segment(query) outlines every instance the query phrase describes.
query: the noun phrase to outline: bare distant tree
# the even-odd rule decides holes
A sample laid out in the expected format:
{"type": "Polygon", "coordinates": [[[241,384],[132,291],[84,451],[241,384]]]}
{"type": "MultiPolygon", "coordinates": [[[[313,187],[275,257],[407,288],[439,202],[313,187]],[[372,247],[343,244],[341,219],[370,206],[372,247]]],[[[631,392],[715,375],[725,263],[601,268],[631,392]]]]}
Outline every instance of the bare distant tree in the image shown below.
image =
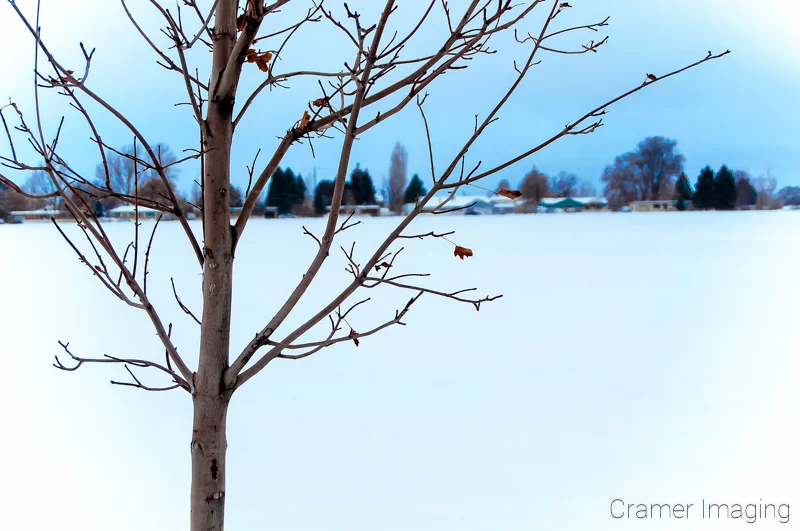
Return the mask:
{"type": "Polygon", "coordinates": [[[9,217],[12,211],[26,210],[28,207],[30,199],[29,199],[0,183],[0,219],[5,220],[9,217]]]}
{"type": "Polygon", "coordinates": [[[796,206],[800,205],[800,186],[784,186],[778,193],[778,197],[782,205],[787,206],[796,206]]]}
{"type": "MultiPolygon", "coordinates": [[[[96,182],[102,187],[106,187],[118,193],[132,197],[135,193],[135,187],[142,184],[151,179],[158,179],[159,175],[155,170],[155,165],[141,145],[134,145],[130,145],[117,150],[109,150],[106,156],[106,163],[97,164],[95,171],[96,182]],[[145,163],[136,163],[139,156],[145,163]]],[[[174,180],[177,175],[176,167],[169,165],[178,160],[167,145],[159,143],[153,146],[156,156],[163,167],[167,178],[174,180]]]]}
{"type": "Polygon", "coordinates": [[[636,153],[637,159],[645,186],[646,194],[646,199],[652,200],[670,198],[672,194],[669,184],[674,183],[683,170],[684,157],[675,151],[676,141],[662,137],[650,137],[640,142],[636,153]]]}
{"type": "Polygon", "coordinates": [[[403,207],[404,195],[407,184],[407,153],[404,147],[398,142],[395,146],[391,156],[389,175],[389,195],[388,200],[389,208],[394,212],[399,214],[402,213],[403,207]]]}
{"type": "Polygon", "coordinates": [[[537,207],[542,199],[550,195],[549,184],[549,179],[547,175],[540,171],[535,166],[524,177],[520,185],[520,190],[522,194],[522,198],[526,201],[528,207],[537,207]]]}
{"type": "MultiPolygon", "coordinates": [[[[162,33],[146,34],[122,1],[122,6],[161,64],[178,75],[186,92],[178,96],[194,126],[183,138],[198,138],[198,144],[181,159],[168,164],[137,126],[140,115],[127,116],[109,100],[91,89],[92,53],[82,47],[83,65],[62,62],[40,37],[38,20],[24,15],[15,1],[9,3],[38,45],[32,66],[38,77],[32,90],[65,98],[92,132],[91,149],[96,149],[104,177],[110,173],[114,150],[102,141],[88,108],[105,111],[135,139],[134,163],[156,174],[164,189],[150,199],[140,198],[136,188],[116,189],[108,178],[96,183],[71,166],[59,143],[60,127],[45,127],[38,96],[30,115],[13,102],[0,108],[14,118],[16,129],[4,126],[9,146],[1,161],[16,171],[45,171],[86,238],[74,241],[62,232],[81,262],[117,299],[147,315],[167,352],[142,353],[142,359],[85,357],[63,342],[66,360],[56,359],[56,367],[71,371],[89,363],[124,364],[130,379],[114,383],[151,391],[182,390],[192,399],[190,531],[222,531],[226,496],[227,415],[231,397],[276,359],[301,360],[335,344],[358,341],[402,321],[422,294],[442,297],[479,307],[497,296],[475,297],[466,290],[450,292],[415,283],[413,269],[401,257],[399,242],[443,235],[433,233],[415,234],[408,226],[424,211],[447,212],[447,203],[461,187],[490,177],[565,137],[595,132],[611,105],[655,83],[726,54],[708,54],[693,63],[658,77],[637,71],[631,89],[582,113],[539,143],[495,165],[484,166],[466,158],[544,53],[595,53],[607,39],[567,48],[553,41],[580,31],[597,31],[607,25],[607,20],[558,28],[570,6],[560,0],[535,0],[528,2],[469,0],[461,13],[452,13],[449,3],[431,0],[409,32],[394,28],[395,0],[386,0],[378,20],[365,21],[352,2],[335,13],[316,2],[307,2],[298,20],[277,28],[272,15],[290,1],[278,0],[265,6],[261,1],[207,0],[202,7],[192,0],[165,7],[155,0],[149,3],[163,24],[162,33]],[[323,141],[335,137],[339,154],[329,213],[321,235],[305,230],[315,254],[293,289],[261,329],[237,340],[242,350],[231,352],[231,324],[235,251],[264,188],[290,149],[323,141]],[[408,107],[419,112],[430,155],[431,188],[374,249],[356,257],[355,245],[343,251],[350,268],[341,291],[302,322],[294,311],[332,252],[337,235],[356,224],[339,218],[354,141],[408,107]],[[112,195],[129,204],[152,206],[177,218],[202,270],[202,309],[198,317],[176,297],[176,302],[199,327],[198,365],[190,369],[175,343],[171,323],[165,323],[149,296],[153,289],[174,290],[174,286],[148,286],[150,248],[158,223],[148,235],[140,234],[140,223],[131,224],[130,244],[113,240],[80,195],[71,193],[80,183],[112,195]],[[503,56],[486,47],[492,36],[515,33],[525,57],[513,50],[501,67],[515,67],[513,78],[489,106],[485,116],[476,117],[472,130],[451,129],[461,146],[444,164],[436,164],[430,131],[424,111],[425,96],[441,76],[483,62],[469,61],[482,54],[500,61],[503,56]],[[265,163],[248,166],[250,181],[240,216],[230,224],[232,134],[260,98],[296,80],[305,77],[319,90],[293,123],[279,123],[273,116],[258,116],[259,123],[273,125],[281,136],[265,163]],[[339,61],[324,70],[308,68],[300,55],[296,69],[285,70],[284,47],[303,27],[315,23],[325,23],[351,46],[339,61]],[[196,158],[203,192],[202,239],[196,237],[186,218],[186,209],[169,177],[169,169],[196,158]],[[361,306],[370,299],[353,300],[354,296],[379,285],[412,292],[411,299],[379,325],[361,327],[361,306]],[[188,59],[207,55],[187,52],[197,47],[210,52],[205,76],[188,59]],[[166,383],[145,383],[137,373],[148,367],[167,377],[166,383]],[[19,136],[33,148],[36,162],[24,162],[17,147],[19,136]],[[419,27],[438,22],[439,37],[416,38],[419,27]],[[257,88],[250,94],[239,93],[240,81],[245,74],[256,79],[257,88]],[[545,10],[535,31],[523,24],[538,6],[545,10]],[[52,139],[45,137],[45,130],[59,133],[52,139]]],[[[396,148],[391,173],[401,198],[405,184],[406,152],[396,148]]],[[[456,245],[453,254],[464,259],[474,251],[456,245]]],[[[1,183],[27,195],[7,176],[0,176],[1,183]]],[[[142,101],[141,113],[152,113],[150,102],[142,101]]],[[[488,99],[494,86],[482,91],[488,99]]],[[[124,60],[124,48],[116,54],[124,60]]]]}
{"type": "Polygon", "coordinates": [[[39,170],[31,173],[23,185],[23,188],[31,197],[28,202],[27,208],[36,209],[46,208],[55,209],[58,204],[57,190],[49,176],[45,171],[39,170]]]}
{"type": "MultiPolygon", "coordinates": [[[[502,179],[498,184],[496,189],[499,190],[510,190],[511,188],[509,181],[506,179],[502,179]]],[[[488,192],[489,197],[490,196],[494,195],[494,192],[488,192]]]]}
{"type": "Polygon", "coordinates": [[[606,167],[601,178],[605,185],[604,194],[608,201],[610,208],[615,209],[625,206],[633,201],[644,200],[647,196],[647,189],[640,166],[637,163],[638,159],[633,153],[617,156],[613,165],[606,167]]]}
{"type": "Polygon", "coordinates": [[[576,195],[580,197],[595,197],[598,195],[597,190],[594,184],[585,180],[580,183],[578,187],[577,193],[576,195]]]}
{"type": "MultiPolygon", "coordinates": [[[[235,186],[231,186],[230,197],[230,203],[231,207],[243,207],[243,194],[241,189],[235,186]]],[[[305,200],[308,197],[304,197],[305,200]]]]}
{"type": "Polygon", "coordinates": [[[671,200],[675,198],[677,178],[671,179],[664,181],[660,186],[658,194],[658,200],[671,200]]]}
{"type": "Polygon", "coordinates": [[[195,183],[192,187],[189,201],[194,208],[202,212],[203,196],[202,189],[199,185],[195,183]]]}
{"type": "Polygon", "coordinates": [[[390,199],[390,190],[389,179],[385,177],[381,182],[380,188],[378,192],[382,199],[382,201],[378,201],[379,204],[384,207],[388,207],[390,199]]]}
{"type": "Polygon", "coordinates": [[[549,184],[550,192],[554,197],[562,197],[566,198],[575,196],[578,188],[579,179],[576,174],[564,171],[560,171],[557,175],[552,177],[549,184]]]}
{"type": "Polygon", "coordinates": [[[780,204],[780,200],[774,195],[777,188],[777,180],[769,170],[765,173],[754,179],[753,184],[757,194],[756,209],[772,209],[779,208],[780,204]]]}
{"type": "Polygon", "coordinates": [[[617,157],[613,165],[606,168],[601,179],[605,184],[605,194],[612,209],[626,205],[632,201],[643,200],[670,199],[674,196],[674,183],[682,172],[683,156],[675,151],[676,142],[663,137],[650,137],[639,143],[637,150],[617,157]]]}

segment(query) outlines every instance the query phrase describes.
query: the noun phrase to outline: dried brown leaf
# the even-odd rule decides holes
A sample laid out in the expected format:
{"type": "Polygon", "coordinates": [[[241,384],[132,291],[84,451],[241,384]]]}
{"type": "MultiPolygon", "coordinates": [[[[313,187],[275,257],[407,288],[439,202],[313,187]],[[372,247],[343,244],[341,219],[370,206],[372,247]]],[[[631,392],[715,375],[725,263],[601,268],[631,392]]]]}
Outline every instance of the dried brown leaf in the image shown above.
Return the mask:
{"type": "Polygon", "coordinates": [[[349,336],[353,341],[355,343],[356,347],[358,347],[360,343],[356,332],[351,328],[348,338],[349,336]]]}
{"type": "Polygon", "coordinates": [[[301,130],[306,128],[308,125],[310,120],[310,116],[308,112],[309,111],[304,111],[302,118],[300,122],[299,126],[301,130]]]}
{"type": "Polygon", "coordinates": [[[246,53],[245,62],[251,63],[255,63],[259,69],[263,72],[269,72],[269,63],[272,58],[272,52],[261,52],[251,48],[246,53]]]}
{"type": "Polygon", "coordinates": [[[518,190],[503,189],[499,189],[496,193],[503,196],[513,200],[519,198],[522,194],[522,192],[518,190]]]}
{"type": "Polygon", "coordinates": [[[471,249],[456,245],[454,251],[454,256],[461,258],[462,260],[466,257],[473,257],[473,252],[471,249]]]}

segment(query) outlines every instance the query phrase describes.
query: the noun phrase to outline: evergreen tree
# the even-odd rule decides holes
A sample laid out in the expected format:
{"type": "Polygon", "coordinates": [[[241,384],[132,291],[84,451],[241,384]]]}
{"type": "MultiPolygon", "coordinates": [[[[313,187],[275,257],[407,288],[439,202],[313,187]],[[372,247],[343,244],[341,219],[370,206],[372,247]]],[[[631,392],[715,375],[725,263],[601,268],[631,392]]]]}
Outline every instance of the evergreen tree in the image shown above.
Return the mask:
{"type": "Polygon", "coordinates": [[[293,187],[293,205],[301,205],[304,203],[307,192],[307,188],[302,175],[298,174],[293,187]]]}
{"type": "Polygon", "coordinates": [[[743,171],[738,171],[733,174],[736,178],[736,205],[744,207],[757,204],[758,195],[757,191],[751,182],[748,174],[743,171]]]}
{"type": "Polygon", "coordinates": [[[708,166],[703,169],[698,177],[695,189],[693,204],[698,209],[708,209],[713,207],[714,185],[714,171],[708,166]]]}
{"type": "Polygon", "coordinates": [[[692,200],[693,194],[691,183],[690,183],[686,174],[682,172],[677,181],[675,187],[675,194],[677,202],[677,210],[684,211],[687,207],[687,202],[692,200]]]}
{"type": "Polygon", "coordinates": [[[355,169],[351,172],[349,184],[349,189],[352,193],[353,198],[355,205],[370,205],[376,203],[375,196],[375,188],[368,169],[361,169],[358,163],[355,169]]]}
{"type": "Polygon", "coordinates": [[[105,217],[105,209],[104,205],[102,201],[95,201],[93,207],[93,211],[95,216],[99,218],[100,217],[105,217]]]}
{"type": "Polygon", "coordinates": [[[713,190],[713,204],[716,209],[723,210],[731,210],[735,208],[736,202],[736,184],[733,172],[724,164],[717,173],[715,178],[713,190]]]}
{"type": "Polygon", "coordinates": [[[279,214],[285,214],[290,212],[295,197],[295,193],[296,180],[293,171],[289,168],[283,170],[279,167],[273,174],[270,180],[270,184],[266,199],[266,206],[271,207],[277,207],[279,214]]]}
{"type": "Polygon", "coordinates": [[[323,180],[318,183],[314,196],[314,206],[315,212],[319,215],[324,215],[326,211],[326,207],[330,205],[334,189],[334,182],[331,180],[323,180]]]}
{"type": "Polygon", "coordinates": [[[408,186],[405,191],[404,196],[404,203],[417,203],[418,198],[428,193],[422,181],[417,174],[414,174],[411,179],[408,186]]]}

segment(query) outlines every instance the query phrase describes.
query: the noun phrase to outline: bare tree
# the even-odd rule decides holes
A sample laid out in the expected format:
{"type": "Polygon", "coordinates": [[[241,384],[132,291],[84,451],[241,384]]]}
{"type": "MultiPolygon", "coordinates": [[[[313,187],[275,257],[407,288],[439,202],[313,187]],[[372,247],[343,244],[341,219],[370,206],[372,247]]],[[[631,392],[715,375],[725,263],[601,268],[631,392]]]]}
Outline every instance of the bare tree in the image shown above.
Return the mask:
{"type": "Polygon", "coordinates": [[[555,197],[572,197],[576,195],[579,179],[577,175],[565,171],[561,171],[555,176],[551,177],[549,186],[551,194],[555,197]]]}
{"type": "Polygon", "coordinates": [[[796,206],[800,205],[800,186],[784,186],[778,193],[778,197],[781,202],[781,205],[786,206],[796,206]]]}
{"type": "MultiPolygon", "coordinates": [[[[106,162],[97,165],[95,171],[96,181],[102,186],[107,182],[111,190],[130,196],[134,195],[136,186],[144,183],[149,180],[159,178],[158,174],[154,169],[154,164],[146,152],[143,152],[140,145],[138,153],[135,145],[130,145],[117,150],[110,150],[106,155],[106,162]],[[147,161],[147,165],[137,164],[136,160],[137,156],[147,161]]],[[[164,144],[157,144],[153,147],[161,165],[165,167],[164,172],[169,179],[174,180],[177,172],[175,166],[169,166],[177,160],[169,147],[164,144]]]]}
{"type": "Polygon", "coordinates": [[[24,210],[28,208],[28,203],[29,199],[18,193],[12,189],[0,183],[0,220],[5,220],[9,217],[11,212],[20,210],[24,210]]]}
{"type": "Polygon", "coordinates": [[[756,209],[774,209],[780,207],[780,200],[774,195],[777,188],[777,180],[772,174],[770,170],[754,179],[753,185],[757,194],[756,209]]]}
{"type": "MultiPolygon", "coordinates": [[[[501,179],[498,184],[496,188],[496,190],[507,190],[511,189],[510,182],[506,179],[501,179]]],[[[488,195],[491,196],[495,194],[495,192],[487,192],[488,195]]]]}
{"type": "Polygon", "coordinates": [[[404,147],[398,142],[394,148],[391,157],[388,186],[389,196],[389,208],[394,212],[398,214],[402,213],[404,200],[404,195],[407,184],[407,153],[404,147]]]}
{"type": "MultiPolygon", "coordinates": [[[[443,297],[479,307],[499,296],[472,297],[471,289],[447,292],[413,283],[422,273],[395,273],[403,261],[399,241],[444,236],[436,233],[415,234],[408,226],[424,211],[447,212],[447,203],[462,186],[476,183],[526,159],[563,137],[593,133],[611,105],[653,84],[729,53],[703,55],[701,59],[659,77],[641,73],[631,88],[585,112],[541,142],[495,165],[467,162],[467,156],[544,53],[594,53],[607,41],[590,41],[577,48],[564,48],[555,41],[580,31],[596,31],[606,26],[608,19],[588,24],[558,27],[570,5],[558,0],[536,0],[525,2],[470,0],[460,14],[452,13],[448,3],[431,0],[415,26],[406,33],[392,31],[395,0],[386,0],[378,20],[369,21],[347,4],[337,13],[313,1],[295,23],[276,30],[271,16],[290,1],[277,0],[269,4],[248,0],[240,11],[236,0],[183,1],[189,13],[174,12],[151,0],[155,14],[163,18],[162,34],[147,35],[122,1],[123,9],[163,67],[179,75],[187,92],[179,100],[191,114],[199,144],[173,163],[165,163],[136,124],[137,120],[94,91],[90,79],[93,53],[80,46],[84,61],[80,66],[63,63],[39,36],[39,11],[32,20],[11,0],[10,5],[34,39],[35,101],[32,119],[13,102],[1,108],[15,118],[17,130],[6,127],[8,151],[2,162],[16,171],[46,171],[57,192],[87,238],[77,243],[61,232],[82,263],[119,300],[147,314],[167,353],[139,359],[85,357],[63,342],[66,360],[56,359],[56,367],[70,371],[90,363],[122,364],[130,379],[116,384],[152,391],[183,390],[191,395],[194,410],[191,442],[190,530],[223,530],[226,483],[226,420],[231,396],[276,359],[299,360],[337,343],[359,340],[401,322],[422,295],[443,297]],[[231,312],[235,250],[266,184],[290,149],[332,137],[342,142],[329,213],[322,235],[305,230],[317,252],[291,293],[261,329],[247,339],[238,354],[231,353],[231,312]],[[354,246],[345,251],[350,275],[337,296],[319,306],[319,310],[300,325],[284,325],[330,255],[336,236],[356,224],[339,217],[354,140],[411,105],[419,112],[430,153],[431,188],[375,249],[356,259],[354,246]],[[80,194],[71,193],[79,184],[109,194],[136,207],[145,205],[173,215],[180,223],[202,270],[202,311],[196,316],[181,302],[173,284],[176,303],[198,323],[200,342],[197,368],[189,368],[171,336],[171,324],[165,323],[148,295],[149,251],[158,223],[149,235],[139,234],[139,223],[131,224],[132,242],[113,242],[80,194]],[[443,74],[468,67],[472,58],[495,51],[487,47],[492,36],[513,31],[526,55],[512,64],[517,73],[464,138],[453,158],[437,166],[424,108],[425,96],[443,74]],[[298,78],[316,80],[319,91],[293,124],[283,124],[283,135],[264,164],[255,152],[243,208],[234,225],[230,220],[231,153],[234,131],[257,98],[298,78]],[[104,176],[100,184],[84,177],[59,150],[60,126],[52,139],[46,137],[38,95],[50,90],[64,98],[91,130],[104,176]],[[163,195],[144,199],[139,193],[114,189],[109,177],[109,156],[116,151],[102,141],[87,103],[115,118],[134,137],[131,161],[156,174],[164,186],[163,195]],[[283,69],[282,51],[302,27],[316,23],[328,24],[353,46],[341,63],[325,71],[283,69]],[[199,160],[203,202],[202,247],[186,219],[186,211],[169,178],[169,169],[189,160],[199,160]],[[357,322],[357,312],[368,299],[353,301],[354,295],[379,286],[411,291],[410,300],[380,325],[356,332],[349,324],[357,322]],[[208,47],[212,55],[207,83],[189,63],[188,49],[208,47]],[[441,9],[440,40],[422,43],[414,39],[421,25],[435,21],[434,9],[441,9]],[[35,149],[37,163],[25,163],[16,148],[19,135],[35,149]],[[136,374],[146,367],[163,374],[167,383],[147,384],[136,374]],[[244,73],[261,81],[251,94],[239,94],[239,83],[244,73]],[[540,25],[532,34],[523,24],[536,9],[544,10],[540,25]],[[430,51],[416,57],[407,52],[427,45],[430,51]],[[318,338],[319,326],[330,328],[318,338]]],[[[394,166],[404,174],[405,156],[398,149],[394,166]]],[[[456,245],[453,253],[462,259],[472,255],[472,250],[456,245]]],[[[26,194],[11,179],[0,175],[1,183],[26,194]]]]}
{"type": "Polygon", "coordinates": [[[674,194],[674,184],[682,170],[684,157],[675,151],[676,141],[661,137],[650,137],[639,143],[637,150],[617,157],[613,165],[606,168],[601,179],[605,184],[605,194],[612,208],[618,208],[633,201],[644,200],[671,199],[674,194]]]}
{"type": "Polygon", "coordinates": [[[631,201],[645,200],[647,196],[647,187],[635,155],[630,153],[616,157],[614,164],[605,168],[601,179],[605,184],[604,194],[611,208],[616,209],[628,205],[631,201]]]}
{"type": "Polygon", "coordinates": [[[597,197],[597,190],[593,183],[583,180],[579,185],[577,191],[577,196],[584,197],[597,197]]]}
{"type": "Polygon", "coordinates": [[[203,199],[202,189],[200,185],[194,184],[192,187],[189,201],[193,207],[199,211],[202,211],[203,199]]]}
{"type": "Polygon", "coordinates": [[[671,198],[673,189],[669,185],[674,183],[683,170],[683,156],[675,151],[676,141],[662,137],[649,137],[639,143],[638,150],[636,151],[637,161],[644,182],[646,193],[646,199],[653,200],[671,198]]]}
{"type": "Polygon", "coordinates": [[[528,206],[534,208],[538,207],[540,202],[543,198],[548,197],[550,193],[549,186],[549,179],[547,175],[541,172],[534,166],[524,177],[520,185],[520,190],[523,198],[528,206]]]}
{"type": "MultiPolygon", "coordinates": [[[[231,186],[230,193],[230,201],[231,207],[242,207],[243,203],[243,196],[242,191],[239,187],[231,186]]],[[[304,199],[308,198],[306,196],[304,199]]]]}
{"type": "Polygon", "coordinates": [[[55,209],[58,202],[58,197],[56,193],[56,189],[46,172],[39,170],[31,173],[23,185],[23,188],[31,197],[28,202],[28,207],[33,209],[46,208],[55,209]]]}

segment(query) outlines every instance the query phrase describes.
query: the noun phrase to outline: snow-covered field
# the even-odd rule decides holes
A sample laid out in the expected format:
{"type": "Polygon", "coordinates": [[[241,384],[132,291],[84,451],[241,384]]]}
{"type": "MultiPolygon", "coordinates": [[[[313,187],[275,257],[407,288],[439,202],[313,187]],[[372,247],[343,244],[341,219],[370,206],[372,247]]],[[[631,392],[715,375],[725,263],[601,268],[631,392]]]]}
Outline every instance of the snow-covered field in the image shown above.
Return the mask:
{"type": "MultiPolygon", "coordinates": [[[[745,213],[611,214],[423,218],[413,232],[456,229],[453,241],[474,250],[474,257],[460,261],[444,240],[406,240],[395,271],[432,273],[427,285],[447,290],[477,286],[479,295],[503,293],[504,297],[475,311],[471,306],[424,295],[400,326],[362,340],[360,348],[347,341],[302,361],[277,360],[235,396],[229,418],[227,530],[404,531],[675,529],[734,529],[744,521],[655,521],[615,520],[609,514],[610,502],[700,503],[703,498],[721,503],[800,502],[800,401],[798,340],[800,305],[800,212],[749,212],[745,213]]],[[[92,277],[49,223],[0,226],[1,323],[0,348],[3,477],[0,493],[4,530],[176,530],[188,526],[190,401],[183,391],[155,394],[108,384],[128,377],[120,366],[86,366],[71,374],[50,366],[61,339],[79,356],[164,357],[145,315],[121,304],[92,277]]],[[[300,227],[320,233],[322,220],[259,220],[251,222],[236,252],[233,348],[235,356],[298,281],[317,245],[300,227]]],[[[175,305],[168,279],[173,276],[183,302],[199,312],[200,271],[176,223],[162,223],[156,236],[148,284],[156,306],[173,327],[178,348],[193,364],[199,327],[175,305]]],[[[349,281],[339,246],[287,328],[304,321],[349,281]]],[[[348,320],[359,331],[391,318],[413,293],[386,287],[356,294],[373,297],[348,320]]],[[[398,220],[366,218],[364,223],[342,234],[343,246],[356,239],[356,259],[361,262],[398,220]]],[[[122,248],[132,236],[132,223],[105,225],[122,248]]],[[[139,373],[154,385],[163,381],[157,373],[139,373]]]]}

